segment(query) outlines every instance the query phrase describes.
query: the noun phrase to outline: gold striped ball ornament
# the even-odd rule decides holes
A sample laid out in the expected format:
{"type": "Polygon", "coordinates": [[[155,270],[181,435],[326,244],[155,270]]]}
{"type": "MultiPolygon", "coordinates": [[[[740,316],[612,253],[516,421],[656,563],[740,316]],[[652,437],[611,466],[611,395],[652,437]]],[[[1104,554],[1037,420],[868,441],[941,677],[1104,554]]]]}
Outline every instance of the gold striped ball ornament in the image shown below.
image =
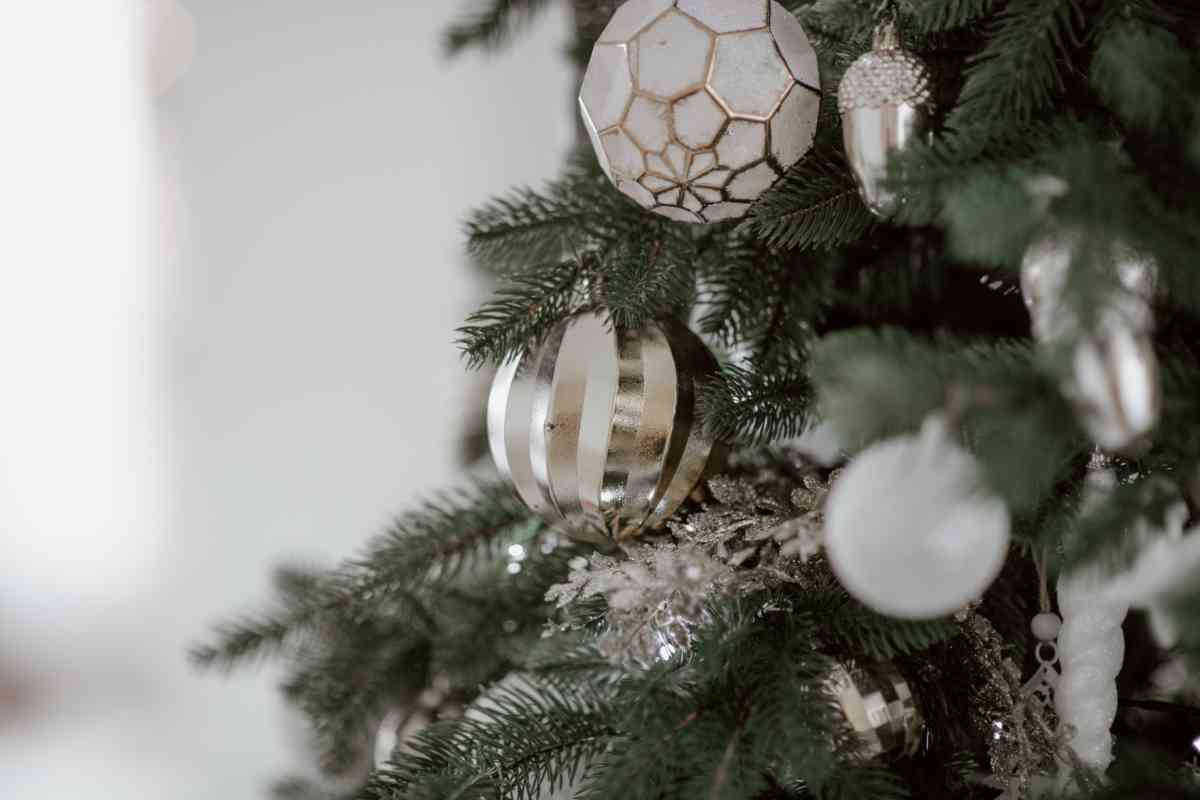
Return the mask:
{"type": "Polygon", "coordinates": [[[533,511],[578,539],[600,543],[619,541],[662,524],[692,492],[721,450],[705,433],[697,409],[699,382],[716,370],[716,359],[699,338],[678,321],[656,322],[634,331],[611,327],[598,315],[588,314],[566,321],[553,330],[540,347],[512,359],[499,370],[492,387],[487,414],[489,445],[495,464],[533,511]]]}

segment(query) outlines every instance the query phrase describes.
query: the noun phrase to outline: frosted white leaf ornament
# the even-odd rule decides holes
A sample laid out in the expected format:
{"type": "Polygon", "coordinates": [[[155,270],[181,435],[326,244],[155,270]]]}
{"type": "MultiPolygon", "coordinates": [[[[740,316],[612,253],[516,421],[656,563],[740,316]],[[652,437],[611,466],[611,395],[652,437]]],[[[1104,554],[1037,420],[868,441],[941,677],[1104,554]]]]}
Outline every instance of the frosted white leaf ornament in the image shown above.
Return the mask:
{"type": "Polygon", "coordinates": [[[581,114],[601,166],[617,188],[644,207],[672,219],[701,224],[737,218],[812,147],[821,103],[817,57],[798,19],[772,0],[630,0],[618,8],[594,47],[579,96],[581,114]]]}
{"type": "Polygon", "coordinates": [[[590,314],[567,320],[552,330],[538,349],[520,355],[500,369],[492,385],[487,417],[489,445],[499,472],[511,481],[526,504],[551,524],[562,525],[571,536],[598,543],[628,538],[662,523],[690,494],[722,450],[706,434],[698,413],[699,383],[717,368],[717,361],[701,340],[681,323],[666,320],[634,330],[614,329],[598,316],[590,314]]]}
{"type": "Polygon", "coordinates": [[[855,458],[835,484],[827,501],[825,543],[827,558],[840,583],[858,600],[885,615],[910,619],[928,619],[950,614],[980,596],[997,576],[1006,558],[1010,535],[1010,517],[1004,502],[985,491],[977,460],[951,440],[942,417],[934,415],[927,419],[919,435],[893,438],[870,447],[855,458]]]}

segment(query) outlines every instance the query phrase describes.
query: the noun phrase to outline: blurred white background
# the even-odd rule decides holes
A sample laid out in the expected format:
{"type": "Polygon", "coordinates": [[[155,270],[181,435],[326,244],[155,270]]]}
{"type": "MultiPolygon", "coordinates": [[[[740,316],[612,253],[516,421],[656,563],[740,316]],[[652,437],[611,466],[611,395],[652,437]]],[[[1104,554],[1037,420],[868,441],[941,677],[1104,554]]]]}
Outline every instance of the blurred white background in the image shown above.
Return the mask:
{"type": "Polygon", "coordinates": [[[275,695],[275,672],[197,676],[184,653],[217,620],[265,601],[270,568],[284,559],[329,563],[352,552],[413,499],[456,480],[456,441],[480,399],[453,346],[454,330],[484,291],[462,260],[459,222],[466,209],[516,184],[535,184],[555,173],[574,133],[570,102],[573,76],[562,57],[569,22],[558,8],[508,55],[443,60],[438,33],[470,0],[111,0],[103,3],[30,3],[9,12],[0,37],[0,85],[9,113],[0,167],[6,233],[0,239],[0,469],[0,798],[15,800],[261,797],[272,778],[307,765],[296,723],[275,695]]]}

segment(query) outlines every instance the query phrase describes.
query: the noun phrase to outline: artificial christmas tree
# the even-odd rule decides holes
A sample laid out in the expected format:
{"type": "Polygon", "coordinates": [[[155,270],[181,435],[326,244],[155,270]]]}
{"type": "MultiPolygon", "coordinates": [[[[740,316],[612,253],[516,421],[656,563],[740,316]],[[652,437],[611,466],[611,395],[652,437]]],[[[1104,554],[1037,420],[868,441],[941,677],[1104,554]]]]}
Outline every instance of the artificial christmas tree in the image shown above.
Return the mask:
{"type": "MultiPolygon", "coordinates": [[[[580,79],[595,47],[622,50],[616,72],[594,61],[582,100],[588,132],[560,181],[491,202],[467,218],[469,255],[504,285],[459,331],[468,364],[506,366],[498,386],[524,380],[547,397],[573,389],[551,373],[522,375],[522,362],[542,362],[572,318],[607,327],[617,360],[598,452],[641,487],[615,535],[584,537],[549,512],[556,487],[583,484],[583,456],[552,414],[498,414],[501,473],[520,455],[530,509],[505,481],[481,483],[406,516],[357,558],[330,572],[281,574],[279,608],[229,625],[194,654],[201,664],[236,664],[271,653],[290,662],[286,693],[311,718],[329,774],[353,773],[348,798],[840,798],[1200,797],[1193,743],[1200,734],[1200,574],[1195,519],[1200,453],[1200,22],[1189,0],[677,0],[575,0],[580,79]],[[773,177],[743,198],[724,185],[711,202],[746,204],[731,221],[682,190],[723,166],[719,141],[739,122],[772,128],[759,153],[773,177]],[[690,344],[686,324],[719,355],[717,369],[673,369],[671,359],[620,353],[656,330],[690,344]],[[690,39],[756,41],[715,84],[711,64],[674,93],[653,88],[685,71],[690,39]],[[749,98],[821,90],[817,117],[739,111],[716,84],[749,98]],[[728,445],[727,459],[705,458],[707,480],[674,482],[690,441],[728,445]],[[553,474],[514,443],[567,442],[580,459],[553,474]],[[703,142],[687,127],[689,98],[713,98],[722,120],[703,142]],[[800,30],[820,69],[763,68],[789,62],[778,31],[800,30]],[[837,95],[856,135],[883,145],[874,159],[847,158],[837,95]],[[1113,256],[1152,266],[1154,291],[1133,290],[1113,256]],[[841,455],[813,457],[806,431],[833,433],[841,455]],[[658,133],[614,161],[604,140],[658,133]],[[1050,279],[1030,280],[1046,242],[1056,243],[1050,279]],[[877,79],[903,79],[912,91],[870,99],[877,79]],[[687,421],[677,438],[646,417],[653,388],[655,420],[687,421]],[[628,77],[625,106],[601,90],[628,77]],[[679,510],[645,513],[665,491],[679,510]],[[793,141],[796,158],[771,155],[770,144],[793,141]],[[376,740],[388,745],[370,770],[376,740]]],[[[448,47],[499,46],[549,0],[491,0],[447,35],[448,47]]],[[[279,789],[293,797],[341,796],[327,787],[290,780],[279,789]]]]}

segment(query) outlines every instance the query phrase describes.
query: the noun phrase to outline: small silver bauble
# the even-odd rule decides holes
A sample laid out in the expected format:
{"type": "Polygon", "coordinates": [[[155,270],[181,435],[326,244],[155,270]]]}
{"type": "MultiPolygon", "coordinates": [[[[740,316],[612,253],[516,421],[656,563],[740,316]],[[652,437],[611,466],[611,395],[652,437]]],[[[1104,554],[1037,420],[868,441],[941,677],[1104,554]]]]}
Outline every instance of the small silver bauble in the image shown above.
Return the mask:
{"type": "Polygon", "coordinates": [[[904,200],[885,184],[891,155],[926,137],[932,110],[929,71],[922,61],[902,48],[893,25],[885,25],[876,32],[873,49],[856,60],[846,71],[839,87],[838,95],[846,156],[856,177],[864,204],[878,217],[892,217],[904,200]]]}
{"type": "Polygon", "coordinates": [[[560,324],[536,352],[526,353],[503,366],[494,380],[488,407],[488,435],[493,460],[532,510],[577,538],[599,543],[625,538],[662,523],[689,496],[714,458],[714,443],[705,433],[698,412],[699,383],[716,369],[716,359],[694,333],[678,322],[657,322],[639,330],[613,330],[599,316],[588,314],[560,324]]]}
{"type": "Polygon", "coordinates": [[[1072,344],[1071,372],[1062,390],[1075,407],[1082,425],[1098,446],[1108,451],[1131,452],[1142,446],[1161,416],[1161,385],[1151,337],[1154,326],[1152,304],[1157,270],[1153,261],[1119,242],[1108,248],[1101,271],[1108,271],[1115,284],[1100,308],[1094,309],[1086,324],[1075,309],[1067,308],[1062,299],[1073,260],[1082,247],[1084,233],[1080,230],[1053,226],[1030,245],[1022,261],[1021,282],[1035,338],[1046,345],[1072,344]]]}
{"type": "Polygon", "coordinates": [[[849,725],[865,745],[863,755],[869,757],[892,751],[908,754],[915,752],[921,740],[924,723],[915,699],[907,682],[890,662],[883,661],[874,663],[835,665],[830,677],[830,688],[849,725]]]}

